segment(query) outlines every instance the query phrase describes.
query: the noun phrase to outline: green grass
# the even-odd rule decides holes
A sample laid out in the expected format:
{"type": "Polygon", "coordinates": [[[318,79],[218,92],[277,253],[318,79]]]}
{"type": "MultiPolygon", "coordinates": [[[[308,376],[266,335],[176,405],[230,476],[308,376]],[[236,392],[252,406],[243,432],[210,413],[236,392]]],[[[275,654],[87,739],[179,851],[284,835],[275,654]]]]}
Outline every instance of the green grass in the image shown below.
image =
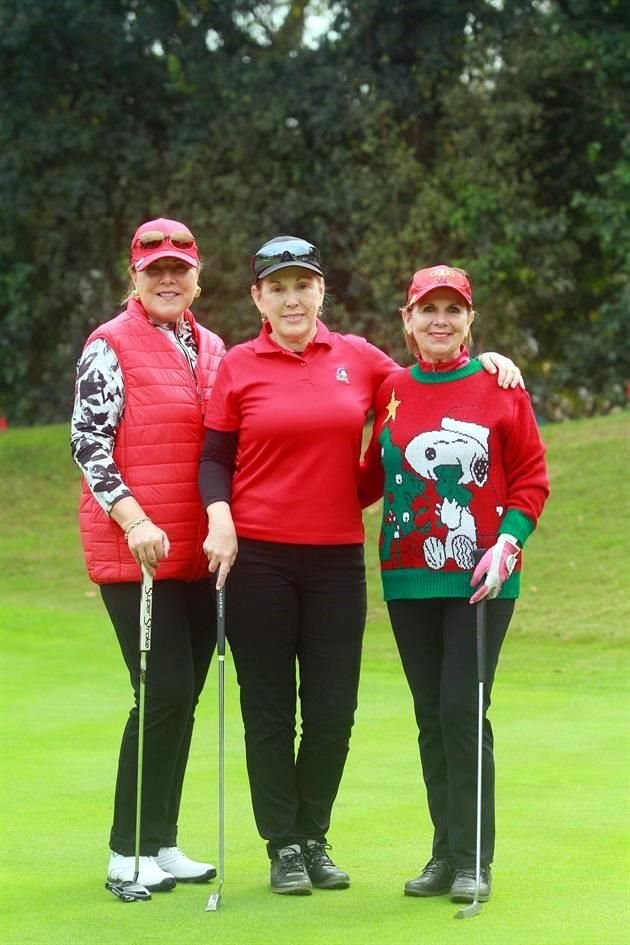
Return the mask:
{"type": "MultiPolygon", "coordinates": [[[[430,838],[409,699],[381,600],[375,549],[378,513],[367,513],[370,608],[357,726],[331,829],[335,858],[353,874],[348,892],[320,891],[308,899],[272,896],[268,891],[266,857],[251,816],[234,673],[228,660],[226,720],[227,875],[222,906],[215,915],[203,911],[211,887],[181,887],[146,904],[124,905],[103,891],[117,747],[129,700],[129,685],[100,598],[84,574],[76,526],[78,476],[70,461],[65,426],[9,431],[0,437],[2,528],[0,539],[0,624],[2,635],[1,771],[2,853],[0,940],[3,945],[162,945],[217,942],[223,945],[477,945],[622,945],[629,941],[628,769],[627,542],[630,422],[626,413],[545,427],[553,494],[541,523],[527,548],[523,592],[503,652],[493,697],[497,766],[497,847],[493,898],[476,920],[453,922],[455,907],[445,898],[424,901],[403,898],[402,885],[430,856],[430,838]]],[[[200,708],[179,829],[183,846],[195,857],[216,856],[216,671],[214,666],[200,708]]]]}

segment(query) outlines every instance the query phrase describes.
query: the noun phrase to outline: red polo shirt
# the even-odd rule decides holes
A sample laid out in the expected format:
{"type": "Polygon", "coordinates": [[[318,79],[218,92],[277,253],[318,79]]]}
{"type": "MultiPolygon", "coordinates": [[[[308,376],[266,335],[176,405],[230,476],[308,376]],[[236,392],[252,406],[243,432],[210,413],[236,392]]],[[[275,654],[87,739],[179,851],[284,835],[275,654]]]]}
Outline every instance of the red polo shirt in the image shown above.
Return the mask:
{"type": "Polygon", "coordinates": [[[301,355],[282,348],[273,341],[265,324],[257,338],[230,349],[221,363],[204,420],[207,428],[239,434],[231,503],[232,514],[238,536],[294,544],[355,544],[365,540],[357,491],[363,426],[380,384],[397,366],[387,355],[358,336],[337,334],[318,321],[317,334],[301,355]]]}

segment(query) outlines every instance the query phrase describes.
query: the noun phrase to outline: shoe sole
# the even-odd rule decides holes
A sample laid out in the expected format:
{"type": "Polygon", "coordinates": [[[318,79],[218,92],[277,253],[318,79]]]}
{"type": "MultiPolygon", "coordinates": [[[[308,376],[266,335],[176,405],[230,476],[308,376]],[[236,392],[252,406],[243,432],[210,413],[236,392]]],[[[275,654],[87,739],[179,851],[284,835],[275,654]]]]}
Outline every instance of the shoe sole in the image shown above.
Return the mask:
{"type": "Polygon", "coordinates": [[[312,882],[313,887],[319,889],[346,889],[350,887],[350,880],[331,879],[333,880],[324,880],[320,882],[312,882]]]}
{"type": "Polygon", "coordinates": [[[216,877],[217,873],[216,869],[213,868],[205,873],[194,877],[175,877],[177,883],[187,883],[200,884],[209,882],[216,877]]]}
{"type": "MultiPolygon", "coordinates": [[[[151,892],[168,892],[175,888],[177,882],[174,877],[162,880],[159,884],[150,885],[142,883],[139,884],[151,892]]],[[[122,885],[129,880],[115,879],[108,875],[107,882],[119,885],[122,885]]]]}
{"type": "Polygon", "coordinates": [[[410,889],[406,887],[404,889],[404,894],[407,896],[419,898],[426,898],[446,895],[450,889],[450,885],[442,889],[432,891],[418,890],[410,889]]]}
{"type": "MultiPolygon", "coordinates": [[[[462,893],[449,896],[452,903],[467,903],[469,904],[475,901],[474,893],[467,894],[462,893]]],[[[484,903],[490,900],[490,893],[486,894],[479,894],[477,902],[484,903]]]]}
{"type": "Polygon", "coordinates": [[[294,895],[303,896],[312,895],[312,886],[300,885],[293,886],[289,886],[277,887],[271,886],[271,891],[276,894],[285,895],[294,895]]]}

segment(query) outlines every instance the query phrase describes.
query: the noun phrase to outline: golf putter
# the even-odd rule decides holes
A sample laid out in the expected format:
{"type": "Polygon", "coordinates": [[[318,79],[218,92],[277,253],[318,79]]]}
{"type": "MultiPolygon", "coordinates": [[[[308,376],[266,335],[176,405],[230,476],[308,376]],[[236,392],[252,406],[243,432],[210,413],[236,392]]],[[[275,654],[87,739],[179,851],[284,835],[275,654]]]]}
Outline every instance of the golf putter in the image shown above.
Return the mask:
{"type": "MultiPolygon", "coordinates": [[[[460,919],[464,919],[478,915],[481,911],[479,896],[481,876],[481,818],[482,784],[483,721],[483,700],[485,679],[486,619],[486,606],[487,602],[485,597],[476,603],[476,640],[478,683],[478,725],[477,780],[476,831],[476,846],[475,889],[473,903],[459,910],[454,917],[460,919]]],[[[479,549],[474,552],[475,565],[479,563],[484,553],[484,549],[479,549]]]]}
{"type": "Polygon", "coordinates": [[[225,818],[224,801],[224,673],[225,651],[225,588],[216,591],[217,625],[218,694],[219,705],[218,710],[219,765],[218,774],[219,853],[218,866],[218,886],[217,891],[211,894],[208,899],[205,911],[216,912],[221,902],[221,897],[224,880],[224,822],[225,818]]]}
{"type": "Polygon", "coordinates": [[[151,647],[153,576],[143,569],[142,576],[140,615],[140,641],[139,645],[140,655],[138,743],[136,806],[135,855],[134,880],[115,883],[107,881],[105,887],[124,902],[147,901],[152,898],[149,890],[138,882],[139,872],[141,817],[143,760],[144,725],[147,661],[147,655],[151,647]]]}

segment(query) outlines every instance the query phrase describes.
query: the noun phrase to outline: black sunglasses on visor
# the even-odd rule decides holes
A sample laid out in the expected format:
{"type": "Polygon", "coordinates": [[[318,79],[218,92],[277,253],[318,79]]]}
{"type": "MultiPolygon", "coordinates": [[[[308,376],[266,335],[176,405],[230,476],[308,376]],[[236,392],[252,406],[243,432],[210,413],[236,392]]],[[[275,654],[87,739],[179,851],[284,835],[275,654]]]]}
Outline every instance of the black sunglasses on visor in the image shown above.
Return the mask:
{"type": "Polygon", "coordinates": [[[257,281],[277,270],[291,266],[297,266],[311,270],[323,276],[319,252],[317,247],[305,240],[296,237],[282,236],[273,239],[263,245],[260,249],[251,259],[251,269],[257,281]]]}

